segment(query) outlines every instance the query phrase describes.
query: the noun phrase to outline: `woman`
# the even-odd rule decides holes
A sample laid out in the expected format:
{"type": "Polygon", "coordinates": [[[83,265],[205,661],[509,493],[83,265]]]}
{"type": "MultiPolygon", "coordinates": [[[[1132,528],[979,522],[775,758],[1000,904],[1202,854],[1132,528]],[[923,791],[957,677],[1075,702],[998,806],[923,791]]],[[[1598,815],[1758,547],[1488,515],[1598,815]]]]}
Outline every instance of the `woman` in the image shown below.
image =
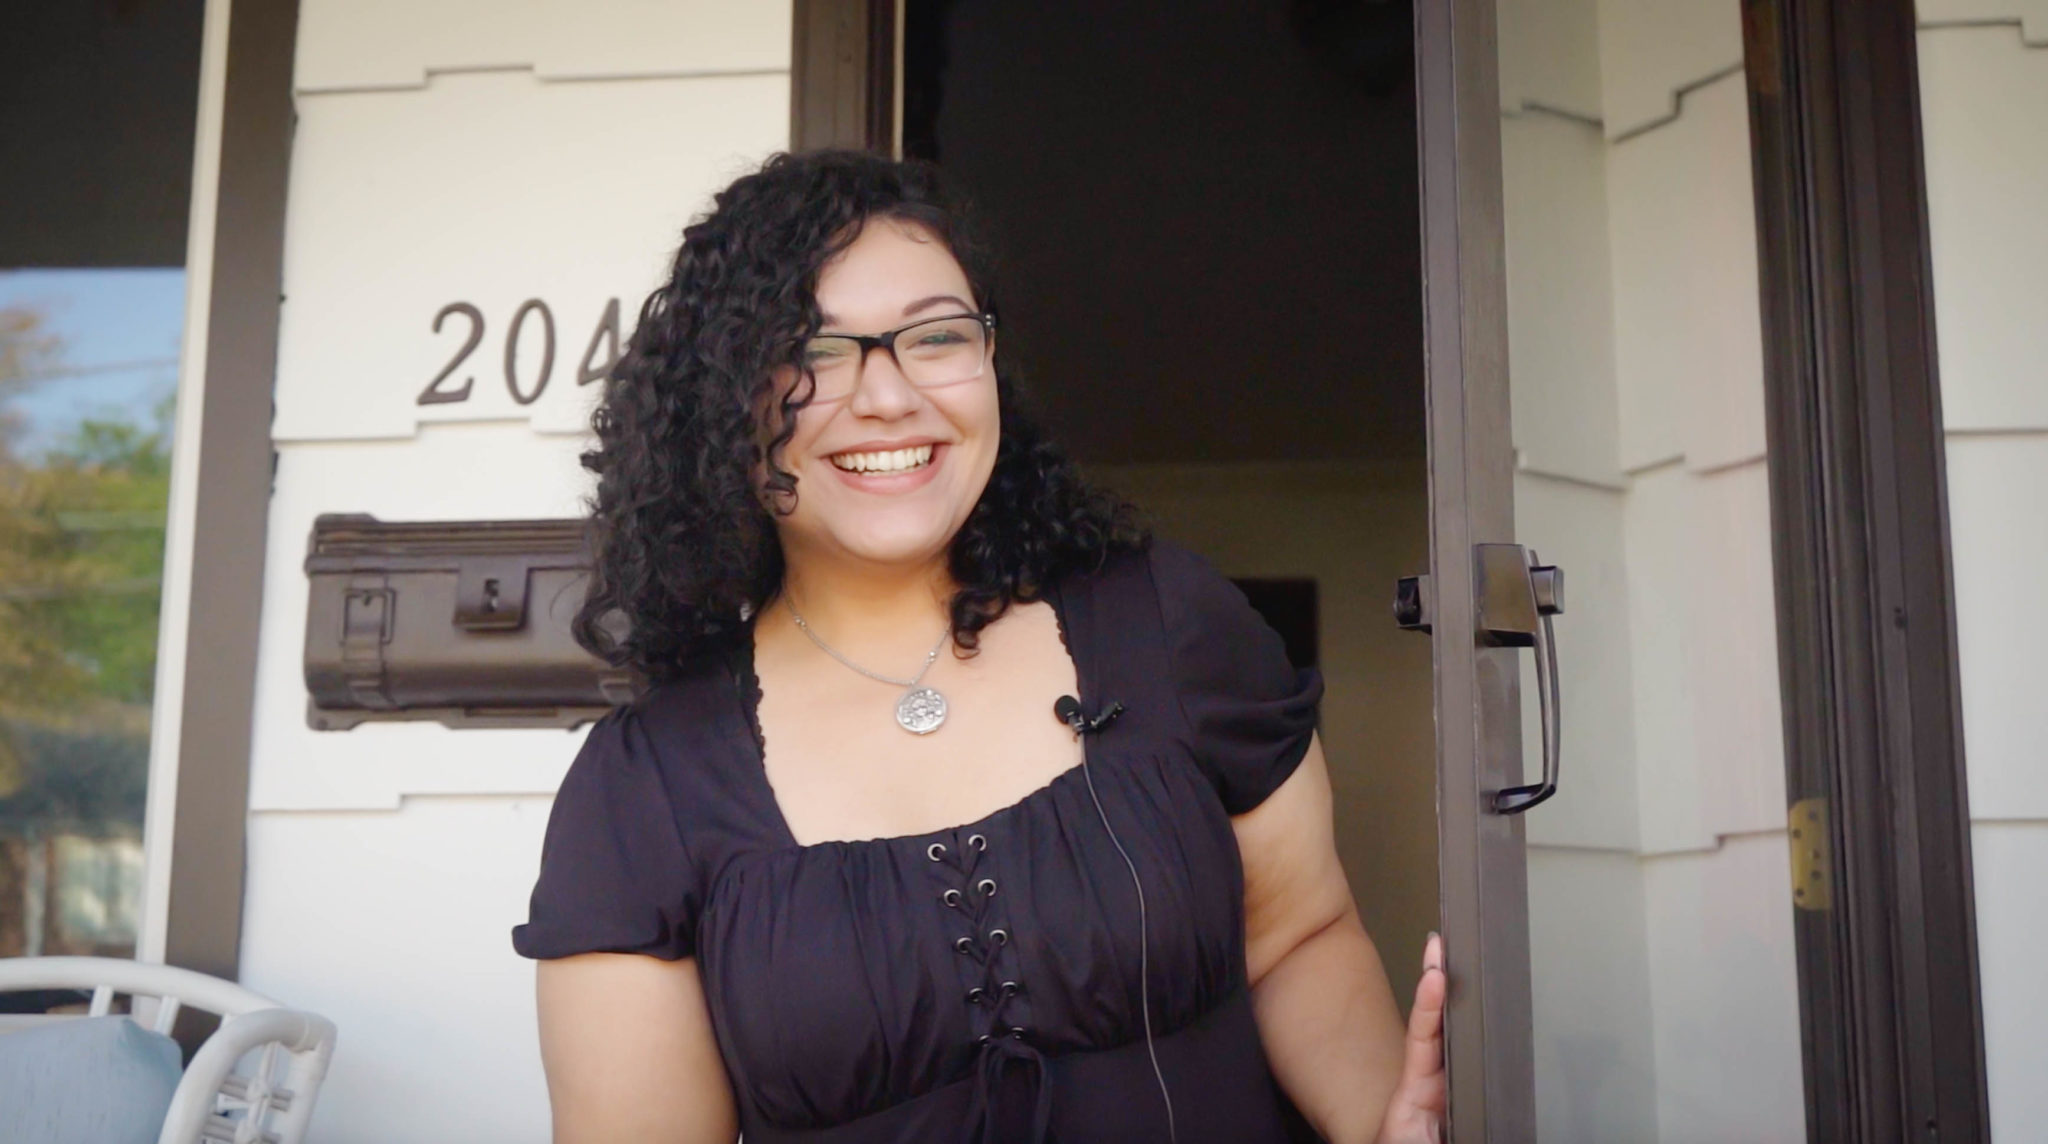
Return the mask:
{"type": "Polygon", "coordinates": [[[576,629],[585,646],[648,677],[646,694],[595,724],[557,796],[531,911],[513,941],[538,967],[541,1037],[558,1141],[867,1142],[985,1140],[1256,1142],[1289,1140],[1290,1101],[1332,1142],[1433,1140],[1444,1103],[1440,1040],[1443,979],[1432,939],[1406,1040],[1381,964],[1360,922],[1333,845],[1330,784],[1313,728],[1320,678],[1289,667],[1278,639],[1227,581],[1188,552],[1146,539],[1122,504],[1091,489],[1027,418],[997,356],[990,262],[929,168],[845,152],[778,157],[731,185],[686,233],[669,282],[652,297],[597,417],[596,576],[576,629]]]}

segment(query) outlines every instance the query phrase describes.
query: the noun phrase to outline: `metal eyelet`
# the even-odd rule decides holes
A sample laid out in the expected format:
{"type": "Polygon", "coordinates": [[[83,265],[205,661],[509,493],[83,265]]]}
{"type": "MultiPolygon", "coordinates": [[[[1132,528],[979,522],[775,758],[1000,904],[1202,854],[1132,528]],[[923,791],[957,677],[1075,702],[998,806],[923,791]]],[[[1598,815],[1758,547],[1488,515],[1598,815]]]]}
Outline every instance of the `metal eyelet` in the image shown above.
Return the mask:
{"type": "Polygon", "coordinates": [[[1010,1036],[1017,1039],[1021,1039],[1026,1034],[1026,1029],[1020,1026],[1013,1026],[1009,1031],[1010,1036]]]}
{"type": "Polygon", "coordinates": [[[966,993],[965,999],[968,1004],[980,1004],[986,996],[986,991],[983,987],[977,986],[969,989],[966,993]]]}
{"type": "Polygon", "coordinates": [[[976,1039],[976,1044],[985,1045],[994,1039],[994,1035],[989,1033],[980,1034],[976,1039]]]}
{"type": "Polygon", "coordinates": [[[988,935],[988,939],[992,942],[998,945],[1006,945],[1009,938],[1007,931],[1001,928],[991,929],[988,935]]]}
{"type": "Polygon", "coordinates": [[[957,908],[961,905],[964,895],[957,889],[949,888],[942,893],[941,898],[943,904],[951,908],[957,908]]]}
{"type": "Polygon", "coordinates": [[[947,847],[943,843],[935,842],[928,846],[927,851],[928,858],[933,862],[938,862],[942,860],[942,855],[947,851],[947,847]]]}
{"type": "Polygon", "coordinates": [[[997,887],[994,879],[990,878],[985,878],[976,883],[976,889],[985,897],[991,897],[995,892],[997,887]]]}
{"type": "Polygon", "coordinates": [[[1001,995],[1006,997],[1014,995],[1020,992],[1021,988],[1019,984],[1015,981],[1005,981],[1000,984],[999,988],[1001,995]]]}
{"type": "Polygon", "coordinates": [[[964,954],[971,954],[973,950],[973,939],[969,936],[964,936],[957,939],[954,944],[955,951],[964,954]]]}
{"type": "Polygon", "coordinates": [[[977,833],[970,836],[967,841],[967,845],[971,848],[977,851],[985,851],[988,845],[987,840],[983,835],[977,833]]]}

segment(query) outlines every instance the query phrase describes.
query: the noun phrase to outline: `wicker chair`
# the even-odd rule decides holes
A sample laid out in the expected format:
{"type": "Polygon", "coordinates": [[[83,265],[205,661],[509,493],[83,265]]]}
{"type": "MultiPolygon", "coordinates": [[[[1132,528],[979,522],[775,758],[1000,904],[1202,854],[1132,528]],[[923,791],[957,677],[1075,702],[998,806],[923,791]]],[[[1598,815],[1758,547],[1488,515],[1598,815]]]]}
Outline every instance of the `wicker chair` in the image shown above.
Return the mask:
{"type": "Polygon", "coordinates": [[[167,1035],[181,1008],[190,1007],[220,1015],[222,1022],[187,1065],[167,1112],[157,1144],[302,1144],[337,1035],[333,1023],[316,1014],[290,1009],[234,983],[189,970],[126,960],[90,957],[0,958],[0,993],[36,990],[91,990],[90,1016],[107,1016],[116,993],[134,998],[130,1014],[156,1031],[167,1035]]]}

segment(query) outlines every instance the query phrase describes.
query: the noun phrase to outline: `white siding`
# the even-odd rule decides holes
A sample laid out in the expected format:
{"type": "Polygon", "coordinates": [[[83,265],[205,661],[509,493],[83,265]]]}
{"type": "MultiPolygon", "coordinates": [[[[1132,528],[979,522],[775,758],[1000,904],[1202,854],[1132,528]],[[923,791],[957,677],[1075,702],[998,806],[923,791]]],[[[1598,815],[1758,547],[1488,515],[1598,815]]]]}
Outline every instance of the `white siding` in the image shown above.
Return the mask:
{"type": "MultiPolygon", "coordinates": [[[[1638,723],[1645,713],[1640,704],[1629,702],[1635,674],[1631,614],[1638,605],[1629,570],[1624,492],[1525,473],[1516,481],[1517,532],[1535,547],[1543,560],[1566,569],[1568,614],[1560,625],[1562,722],[1570,761],[1568,797],[1559,797],[1525,818],[1531,845],[1602,849],[1634,854],[1641,846],[1641,777],[1638,765],[1638,723]]],[[[1539,722],[1532,655],[1523,666],[1523,710],[1528,782],[1540,778],[1539,722]]]]}
{"type": "MultiPolygon", "coordinates": [[[[787,143],[790,7],[733,0],[482,3],[471,0],[309,0],[302,4],[275,431],[278,447],[259,661],[242,968],[250,986],[334,1018],[341,1039],[315,1124],[315,1140],[504,1144],[550,1137],[534,1028],[531,967],[511,952],[508,929],[523,919],[551,794],[581,737],[556,731],[450,731],[436,725],[388,724],[329,734],[307,729],[301,672],[307,588],[302,564],[313,517],[322,512],[367,511],[388,519],[482,519],[577,515],[587,484],[576,462],[594,386],[577,386],[575,372],[608,298],[621,298],[623,330],[664,272],[684,225],[733,174],[787,143]],[[545,300],[557,324],[553,375],[541,399],[522,407],[503,380],[504,336],[514,312],[529,297],[545,300]],[[461,318],[433,331],[435,313],[461,300],[485,315],[484,338],[452,380],[475,377],[470,401],[423,407],[415,400],[468,332],[461,318]]],[[[530,386],[542,352],[538,316],[521,341],[522,376],[530,386]]]]}
{"type": "Polygon", "coordinates": [[[1531,968],[1537,979],[1532,1003],[1537,1042],[1534,1064],[1537,1088],[1539,1141],[1655,1141],[1657,1137],[1657,1065],[1643,870],[1631,850],[1595,847],[1531,846],[1528,875],[1532,931],[1531,968]]]}
{"type": "Polygon", "coordinates": [[[1787,886],[1789,855],[1783,829],[1746,836],[1723,837],[1714,851],[1659,856],[1643,864],[1658,1088],[1658,1140],[1663,1144],[1769,1144],[1805,1140],[1805,1105],[1800,1077],[1800,1040],[1792,913],[1787,886]]]}
{"type": "Polygon", "coordinates": [[[2048,1087],[2041,1083],[2044,1065],[2048,1065],[2048,1036],[2044,1036],[2043,1019],[2048,1013],[2048,978],[2041,973],[2043,943],[2048,940],[2048,894],[2042,891],[2042,872],[2048,869],[2048,824],[2039,820],[2004,822],[1979,819],[1972,828],[1973,863],[1978,913],[1977,922],[1993,1140],[2035,1140],[2048,1122],[2048,1087]]]}
{"type": "Polygon", "coordinates": [[[742,0],[373,0],[307,0],[301,4],[299,42],[294,64],[294,86],[301,94],[426,86],[431,76],[457,71],[522,69],[545,81],[788,72],[791,6],[742,0]]]}
{"type": "Polygon", "coordinates": [[[539,1059],[531,964],[512,954],[507,930],[524,916],[550,803],[549,798],[411,798],[394,811],[255,814],[249,828],[248,911],[242,948],[244,981],[253,988],[336,1020],[338,1046],[314,1116],[313,1139],[346,1144],[416,1141],[440,1144],[516,1144],[550,1139],[547,1097],[539,1059]]]}
{"type": "Polygon", "coordinates": [[[2048,7],[2037,0],[1921,0],[1920,79],[1943,411],[1948,432],[1948,493],[1977,904],[1977,918],[1993,1137],[2037,1139],[2048,1120],[2048,1090],[2039,1081],[2048,1066],[2048,998],[2039,969],[2048,944],[2048,899],[2040,880],[2048,865],[2048,767],[2042,766],[2048,716],[2041,699],[2041,649],[2048,646],[2048,614],[2033,604],[2048,557],[2048,514],[2041,505],[2048,478],[2048,212],[2041,207],[2048,188],[2048,7]]]}
{"type": "MultiPolygon", "coordinates": [[[[1505,207],[1518,538],[1566,569],[1568,611],[1559,621],[1565,756],[1562,796],[1527,816],[1540,1139],[1572,1142],[1799,1141],[1804,1128],[1769,537],[1753,198],[1737,4],[1595,4],[1596,55],[1555,42],[1568,29],[1584,36],[1588,5],[1550,6],[1503,0],[1505,207]]],[[[1540,764],[1533,670],[1524,666],[1524,737],[1531,776],[1540,764]]]]}
{"type": "MultiPolygon", "coordinates": [[[[412,437],[421,422],[519,420],[545,431],[581,433],[599,386],[578,384],[576,370],[610,298],[621,299],[621,330],[629,332],[640,301],[663,277],[684,225],[715,189],[785,140],[789,81],[786,74],[566,82],[542,80],[526,69],[440,75],[419,89],[299,94],[289,202],[275,438],[293,442],[412,437]],[[529,298],[545,303],[557,328],[553,370],[538,398],[522,406],[506,381],[503,356],[514,316],[529,298]],[[420,406],[416,399],[462,349],[470,323],[452,315],[434,327],[442,308],[458,301],[475,306],[484,321],[481,340],[441,387],[444,392],[474,379],[466,400],[420,406]]],[[[521,392],[539,389],[544,319],[536,313],[520,331],[521,392]]]]}
{"type": "Polygon", "coordinates": [[[1923,116],[1944,416],[1949,430],[2048,430],[2048,305],[2041,294],[2048,257],[2048,215],[2041,202],[2048,185],[2048,132],[2023,114],[2048,106],[2048,51],[2023,45],[2017,25],[1996,25],[1927,29],[1919,40],[1923,116]]]}
{"type": "Polygon", "coordinates": [[[1599,50],[1604,127],[1608,139],[1621,139],[1679,114],[1682,94],[1740,67],[1743,52],[1739,4],[1690,0],[1599,0],[1599,50]]]}

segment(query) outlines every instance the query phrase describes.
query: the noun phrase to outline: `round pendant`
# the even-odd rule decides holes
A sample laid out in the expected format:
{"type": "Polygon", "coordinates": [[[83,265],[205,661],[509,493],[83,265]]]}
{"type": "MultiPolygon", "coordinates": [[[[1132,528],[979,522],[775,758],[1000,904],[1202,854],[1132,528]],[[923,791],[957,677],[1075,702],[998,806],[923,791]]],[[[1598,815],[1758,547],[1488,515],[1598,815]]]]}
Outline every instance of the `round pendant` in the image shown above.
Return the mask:
{"type": "Polygon", "coordinates": [[[938,729],[945,721],[947,714],[947,703],[942,694],[930,687],[917,687],[905,692],[896,707],[896,720],[905,730],[918,735],[928,734],[938,729]]]}

